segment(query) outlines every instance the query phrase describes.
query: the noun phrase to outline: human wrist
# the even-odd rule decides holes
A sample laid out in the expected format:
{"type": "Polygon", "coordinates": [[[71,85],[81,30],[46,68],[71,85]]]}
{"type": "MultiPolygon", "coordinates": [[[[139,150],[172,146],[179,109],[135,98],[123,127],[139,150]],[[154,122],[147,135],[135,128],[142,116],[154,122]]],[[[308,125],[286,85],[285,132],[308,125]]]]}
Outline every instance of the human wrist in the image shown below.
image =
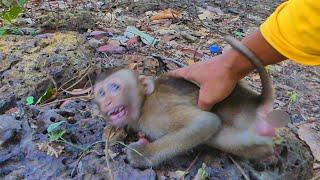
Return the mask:
{"type": "Polygon", "coordinates": [[[217,59],[216,64],[220,67],[221,67],[224,72],[230,76],[230,78],[236,81],[238,81],[247,75],[253,68],[252,64],[247,60],[246,60],[244,56],[243,56],[237,51],[231,48],[227,50],[218,58],[217,59]]]}
{"type": "MultiPolygon", "coordinates": [[[[262,35],[259,30],[247,37],[242,40],[243,45],[252,51],[261,61],[264,66],[277,63],[282,61],[287,58],[282,55],[267,42],[262,35]]],[[[219,66],[225,68],[226,72],[234,79],[239,80],[243,78],[253,70],[254,68],[253,64],[243,55],[239,52],[232,48],[225,51],[219,58],[217,58],[219,66]]]]}

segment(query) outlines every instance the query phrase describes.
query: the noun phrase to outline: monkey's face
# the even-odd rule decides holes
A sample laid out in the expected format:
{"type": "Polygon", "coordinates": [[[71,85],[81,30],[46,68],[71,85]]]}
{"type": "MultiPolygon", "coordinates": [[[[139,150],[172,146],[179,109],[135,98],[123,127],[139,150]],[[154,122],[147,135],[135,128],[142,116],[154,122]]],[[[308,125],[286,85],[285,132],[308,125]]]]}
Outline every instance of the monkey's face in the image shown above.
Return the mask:
{"type": "Polygon", "coordinates": [[[139,118],[140,114],[140,110],[142,101],[144,97],[143,88],[140,87],[139,81],[137,77],[132,71],[126,70],[120,70],[113,74],[112,74],[105,79],[101,81],[96,84],[94,89],[95,95],[95,101],[98,105],[102,114],[109,120],[111,124],[118,127],[122,127],[127,124],[135,122],[139,118]]]}

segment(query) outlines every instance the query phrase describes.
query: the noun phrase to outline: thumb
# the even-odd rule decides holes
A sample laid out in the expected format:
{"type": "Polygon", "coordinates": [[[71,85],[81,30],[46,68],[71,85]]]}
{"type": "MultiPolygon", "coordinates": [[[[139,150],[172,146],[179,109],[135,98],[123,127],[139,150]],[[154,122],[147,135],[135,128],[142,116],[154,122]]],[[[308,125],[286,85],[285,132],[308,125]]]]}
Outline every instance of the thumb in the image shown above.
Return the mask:
{"type": "Polygon", "coordinates": [[[213,106],[214,105],[218,102],[218,101],[214,95],[214,93],[212,93],[208,87],[205,86],[200,88],[199,96],[198,105],[200,108],[201,109],[205,111],[210,111],[213,106]]]}

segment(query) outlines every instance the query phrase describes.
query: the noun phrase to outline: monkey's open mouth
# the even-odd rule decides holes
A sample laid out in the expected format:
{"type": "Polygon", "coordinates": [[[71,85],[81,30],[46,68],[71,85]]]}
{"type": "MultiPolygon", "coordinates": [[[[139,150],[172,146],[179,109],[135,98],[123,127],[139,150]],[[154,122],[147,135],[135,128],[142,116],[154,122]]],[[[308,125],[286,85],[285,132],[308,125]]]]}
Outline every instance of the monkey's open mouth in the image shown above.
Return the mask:
{"type": "Polygon", "coordinates": [[[124,106],[118,106],[107,112],[107,114],[112,120],[116,120],[121,119],[127,115],[128,113],[128,111],[126,107],[124,106]]]}

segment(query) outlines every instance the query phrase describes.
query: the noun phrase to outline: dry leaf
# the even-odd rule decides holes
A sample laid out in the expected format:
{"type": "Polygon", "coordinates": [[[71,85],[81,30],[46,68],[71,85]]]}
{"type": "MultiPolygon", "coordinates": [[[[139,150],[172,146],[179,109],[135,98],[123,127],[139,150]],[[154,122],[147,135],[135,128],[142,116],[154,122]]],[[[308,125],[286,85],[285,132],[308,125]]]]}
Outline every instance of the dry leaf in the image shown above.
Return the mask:
{"type": "Polygon", "coordinates": [[[107,34],[107,32],[103,31],[94,31],[89,34],[95,38],[95,39],[99,40],[106,36],[107,34]]]}
{"type": "MultiPolygon", "coordinates": [[[[198,32],[201,36],[205,36],[209,34],[210,32],[208,29],[204,28],[200,28],[198,31],[198,32]]],[[[212,37],[211,41],[212,41],[216,40],[212,37]]],[[[208,43],[211,44],[213,43],[208,43]]]]}
{"type": "Polygon", "coordinates": [[[189,173],[186,171],[181,171],[180,170],[173,172],[169,172],[169,175],[170,179],[174,179],[172,178],[177,179],[182,179],[189,173]]]}
{"type": "Polygon", "coordinates": [[[259,80],[260,78],[260,77],[258,73],[254,73],[252,76],[252,79],[255,80],[259,80]]]}
{"type": "Polygon", "coordinates": [[[181,51],[182,52],[193,57],[194,56],[197,58],[202,58],[203,57],[203,53],[202,53],[190,48],[182,48],[181,51]]]}
{"type": "Polygon", "coordinates": [[[215,18],[215,15],[210,11],[209,10],[205,10],[203,13],[198,15],[199,19],[202,20],[211,20],[215,18]]]}
{"type": "Polygon", "coordinates": [[[165,43],[167,43],[176,38],[178,36],[174,35],[164,35],[162,39],[165,43]]]}
{"type": "Polygon", "coordinates": [[[115,54],[122,54],[125,50],[125,48],[121,46],[116,46],[111,44],[107,44],[107,45],[100,46],[97,50],[100,52],[115,54]]]}
{"type": "Polygon", "coordinates": [[[139,37],[135,36],[131,38],[127,41],[127,46],[130,47],[132,47],[136,45],[136,43],[137,45],[139,41],[139,37]]]}
{"type": "MultiPolygon", "coordinates": [[[[105,155],[107,151],[108,152],[109,158],[113,160],[113,159],[119,155],[121,153],[116,153],[109,149],[105,148],[105,149],[104,153],[105,151],[105,155]]],[[[108,156],[106,156],[106,157],[107,157],[108,156]]]]}
{"type": "Polygon", "coordinates": [[[18,111],[20,110],[16,107],[14,107],[10,109],[6,111],[5,110],[5,114],[12,114],[20,112],[18,111]]]}
{"type": "Polygon", "coordinates": [[[81,95],[89,93],[92,89],[91,86],[90,88],[84,89],[74,89],[68,94],[75,95],[81,95]]]}
{"type": "Polygon", "coordinates": [[[116,128],[118,129],[113,128],[110,126],[106,126],[104,129],[104,137],[102,137],[106,140],[108,137],[110,133],[109,141],[109,145],[112,146],[115,142],[116,141],[123,141],[124,139],[127,135],[127,134],[123,128],[116,128]]]}
{"type": "Polygon", "coordinates": [[[71,102],[73,102],[71,100],[67,100],[65,101],[61,104],[59,108],[61,109],[66,107],[65,106],[71,102]]]}
{"type": "Polygon", "coordinates": [[[191,65],[195,63],[193,59],[188,59],[187,62],[188,65],[191,65]]]}
{"type": "Polygon", "coordinates": [[[157,13],[153,16],[152,15],[151,20],[169,19],[179,19],[181,16],[181,14],[177,11],[171,9],[168,9],[161,11],[157,13]]]}
{"type": "Polygon", "coordinates": [[[316,161],[320,161],[320,123],[316,121],[313,122],[300,125],[298,131],[298,135],[300,138],[301,139],[305,141],[308,146],[309,146],[316,161]]]}
{"type": "Polygon", "coordinates": [[[44,142],[42,143],[38,143],[37,146],[38,150],[45,152],[47,152],[47,155],[54,156],[57,158],[62,154],[64,147],[65,146],[62,146],[56,143],[52,142],[44,142]]]}
{"type": "Polygon", "coordinates": [[[139,63],[131,63],[128,65],[129,69],[134,70],[137,68],[138,64],[139,63]]]}

